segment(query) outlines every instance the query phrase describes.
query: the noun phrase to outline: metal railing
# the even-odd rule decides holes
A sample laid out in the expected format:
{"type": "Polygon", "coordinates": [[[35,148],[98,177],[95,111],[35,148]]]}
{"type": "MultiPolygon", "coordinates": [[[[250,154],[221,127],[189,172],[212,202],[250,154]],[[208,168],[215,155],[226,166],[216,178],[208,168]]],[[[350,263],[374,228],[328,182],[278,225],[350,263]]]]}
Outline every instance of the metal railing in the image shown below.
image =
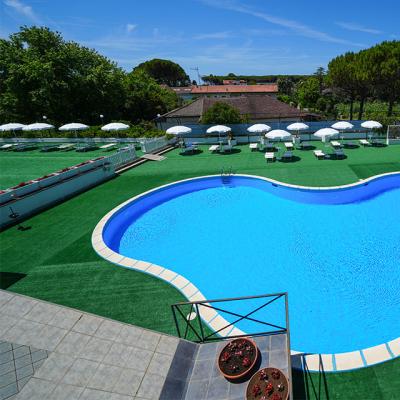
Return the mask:
{"type": "Polygon", "coordinates": [[[114,171],[125,165],[128,164],[138,158],[134,146],[128,146],[127,148],[122,150],[118,151],[114,154],[104,158],[104,162],[110,164],[114,167],[114,171]]]}
{"type": "Polygon", "coordinates": [[[235,338],[247,336],[259,336],[281,334],[289,334],[288,295],[286,291],[282,293],[268,294],[261,295],[231,298],[178,303],[171,306],[175,324],[177,331],[179,337],[199,343],[221,340],[227,337],[231,338],[235,338]],[[284,305],[285,325],[281,326],[258,318],[254,318],[254,314],[266,308],[279,299],[284,300],[284,305]],[[222,303],[227,303],[251,301],[265,299],[267,300],[243,315],[237,312],[218,306],[222,303]],[[213,330],[210,325],[210,321],[204,323],[203,318],[206,313],[210,314],[210,310],[221,317],[222,313],[228,315],[232,322],[226,321],[218,330],[213,330]],[[238,324],[243,321],[248,321],[262,327],[261,331],[247,332],[242,332],[238,329],[236,334],[233,333],[238,324]]]}

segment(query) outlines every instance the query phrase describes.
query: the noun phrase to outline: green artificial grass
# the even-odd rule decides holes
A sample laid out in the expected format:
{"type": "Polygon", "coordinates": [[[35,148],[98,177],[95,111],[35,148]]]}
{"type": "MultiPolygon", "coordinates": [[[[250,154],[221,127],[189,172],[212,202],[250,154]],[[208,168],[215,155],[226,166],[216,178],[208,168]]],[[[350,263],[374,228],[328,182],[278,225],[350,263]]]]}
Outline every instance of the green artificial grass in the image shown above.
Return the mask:
{"type": "MultiPolygon", "coordinates": [[[[317,160],[311,151],[295,150],[298,161],[291,163],[276,162],[266,164],[263,153],[250,151],[247,146],[238,146],[236,151],[231,154],[210,154],[207,146],[201,146],[201,154],[180,156],[178,148],[166,154],[167,159],[161,162],[147,162],[103,184],[33,217],[23,223],[29,230],[20,231],[13,227],[0,234],[0,269],[7,284],[8,290],[76,308],[111,318],[168,333],[176,334],[170,307],[173,303],[186,300],[180,292],[165,282],[149,275],[116,266],[99,258],[92,248],[90,238],[95,225],[110,210],[124,201],[151,188],[178,180],[197,176],[220,173],[222,168],[231,169],[237,173],[265,176],[284,182],[312,186],[333,186],[351,183],[372,175],[393,171],[400,171],[400,146],[393,145],[385,148],[368,148],[346,149],[347,158],[343,160],[317,160]]],[[[329,394],[314,395],[310,388],[307,399],[332,399],[367,398],[363,387],[369,387],[370,378],[373,389],[368,393],[378,393],[378,399],[395,399],[391,386],[396,377],[399,367],[399,360],[373,367],[347,373],[325,374],[329,394]],[[376,384],[380,386],[379,392],[374,392],[376,384]]],[[[50,153],[28,152],[24,153],[0,153],[2,181],[17,183],[58,169],[98,155],[98,152],[56,154],[50,153]],[[55,161],[59,156],[72,158],[55,161]]],[[[309,387],[314,386],[321,375],[312,373],[306,377],[309,387]]],[[[300,379],[296,374],[296,390],[301,390],[300,379]]],[[[328,151],[322,143],[313,143],[316,147],[328,151]]]]}

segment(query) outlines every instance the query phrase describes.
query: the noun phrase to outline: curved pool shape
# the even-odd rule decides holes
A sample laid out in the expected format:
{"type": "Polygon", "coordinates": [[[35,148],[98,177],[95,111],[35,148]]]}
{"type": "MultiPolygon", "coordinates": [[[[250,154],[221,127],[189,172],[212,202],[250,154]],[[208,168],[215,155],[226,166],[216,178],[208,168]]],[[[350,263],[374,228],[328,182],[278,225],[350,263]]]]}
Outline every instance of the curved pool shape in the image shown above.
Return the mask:
{"type": "MultiPolygon", "coordinates": [[[[123,256],[156,264],[176,272],[194,284],[205,298],[222,298],[280,292],[289,292],[291,348],[305,353],[342,353],[378,345],[397,338],[400,331],[399,271],[400,259],[400,174],[389,174],[357,185],[332,189],[306,189],[274,183],[262,178],[247,176],[233,176],[228,185],[224,185],[219,176],[206,177],[175,183],[155,190],[127,203],[114,212],[104,225],[102,237],[107,247],[123,256]]],[[[282,323],[281,311],[272,308],[269,322],[282,323]]]]}

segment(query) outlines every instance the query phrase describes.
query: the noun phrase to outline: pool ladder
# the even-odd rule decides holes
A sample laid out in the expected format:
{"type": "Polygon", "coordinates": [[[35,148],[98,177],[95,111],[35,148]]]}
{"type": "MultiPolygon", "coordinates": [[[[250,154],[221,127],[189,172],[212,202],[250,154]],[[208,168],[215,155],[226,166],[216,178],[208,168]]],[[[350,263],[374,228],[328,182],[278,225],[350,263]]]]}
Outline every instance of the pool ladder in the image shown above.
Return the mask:
{"type": "Polygon", "coordinates": [[[230,184],[231,182],[231,178],[234,174],[234,173],[231,166],[229,169],[222,168],[221,171],[221,179],[223,184],[226,185],[230,184]]]}

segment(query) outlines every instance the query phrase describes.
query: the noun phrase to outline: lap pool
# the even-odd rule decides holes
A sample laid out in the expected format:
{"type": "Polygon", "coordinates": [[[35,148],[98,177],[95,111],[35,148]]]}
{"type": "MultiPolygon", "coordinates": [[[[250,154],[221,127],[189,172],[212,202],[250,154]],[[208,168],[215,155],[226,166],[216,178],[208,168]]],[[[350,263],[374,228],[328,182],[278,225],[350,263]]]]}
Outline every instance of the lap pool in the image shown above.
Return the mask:
{"type": "Polygon", "coordinates": [[[400,174],[393,174],[343,189],[317,190],[289,187],[254,177],[237,175],[231,178],[229,184],[223,184],[220,177],[204,177],[173,184],[153,191],[126,204],[111,215],[102,232],[104,243],[114,251],[124,256],[156,264],[178,273],[190,281],[209,299],[244,296],[288,291],[289,296],[291,349],[309,353],[341,353],[378,345],[400,336],[400,272],[400,174]]]}

